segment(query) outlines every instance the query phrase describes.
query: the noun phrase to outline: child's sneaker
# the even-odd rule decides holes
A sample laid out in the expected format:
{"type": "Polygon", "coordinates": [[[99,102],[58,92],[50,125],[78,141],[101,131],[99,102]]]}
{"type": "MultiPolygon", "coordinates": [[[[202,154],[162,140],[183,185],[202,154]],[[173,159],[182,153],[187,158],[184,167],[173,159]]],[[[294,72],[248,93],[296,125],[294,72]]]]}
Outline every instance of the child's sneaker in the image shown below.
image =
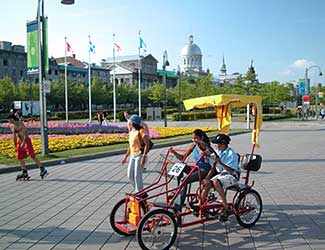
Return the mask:
{"type": "Polygon", "coordinates": [[[23,170],[22,173],[17,175],[16,179],[17,181],[20,180],[29,180],[30,179],[30,175],[29,177],[27,170],[23,170]]]}
{"type": "Polygon", "coordinates": [[[48,172],[46,168],[42,167],[41,166],[40,173],[41,180],[42,179],[46,176],[48,175],[48,172]]]}
{"type": "Polygon", "coordinates": [[[228,220],[229,214],[230,216],[230,211],[228,209],[224,209],[222,213],[221,213],[219,218],[220,222],[227,222],[228,220]]]}

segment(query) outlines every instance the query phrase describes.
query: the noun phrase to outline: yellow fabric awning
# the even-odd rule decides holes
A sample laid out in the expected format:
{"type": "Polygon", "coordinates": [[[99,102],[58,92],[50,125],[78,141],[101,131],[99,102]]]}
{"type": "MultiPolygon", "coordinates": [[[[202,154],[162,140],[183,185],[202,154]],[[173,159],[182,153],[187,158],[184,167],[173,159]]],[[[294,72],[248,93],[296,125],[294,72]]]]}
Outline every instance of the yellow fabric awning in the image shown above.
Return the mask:
{"type": "Polygon", "coordinates": [[[231,107],[244,107],[249,104],[253,104],[256,108],[256,122],[255,127],[252,134],[252,142],[258,146],[258,142],[259,134],[262,124],[262,96],[231,95],[224,94],[222,95],[218,95],[201,97],[197,98],[188,99],[183,101],[186,110],[190,110],[196,108],[200,109],[209,108],[214,108],[216,112],[220,132],[224,133],[228,133],[230,128],[231,122],[231,107]]]}

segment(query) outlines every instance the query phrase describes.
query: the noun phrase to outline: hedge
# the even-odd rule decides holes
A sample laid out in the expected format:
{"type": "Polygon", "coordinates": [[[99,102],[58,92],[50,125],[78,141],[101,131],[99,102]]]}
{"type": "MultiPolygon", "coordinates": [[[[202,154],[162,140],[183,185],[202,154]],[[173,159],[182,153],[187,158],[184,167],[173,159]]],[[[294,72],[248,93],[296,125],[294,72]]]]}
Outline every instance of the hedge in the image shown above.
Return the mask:
{"type": "MultiPolygon", "coordinates": [[[[170,118],[174,121],[180,121],[180,120],[184,121],[188,121],[200,119],[212,119],[216,117],[215,112],[211,111],[207,111],[205,112],[185,112],[181,114],[181,120],[179,113],[174,113],[170,118]]],[[[289,112],[285,114],[263,114],[263,120],[266,121],[274,120],[283,119],[294,117],[296,116],[290,112],[289,112]]],[[[233,114],[233,120],[236,121],[246,121],[246,115],[244,114],[233,114]]]]}

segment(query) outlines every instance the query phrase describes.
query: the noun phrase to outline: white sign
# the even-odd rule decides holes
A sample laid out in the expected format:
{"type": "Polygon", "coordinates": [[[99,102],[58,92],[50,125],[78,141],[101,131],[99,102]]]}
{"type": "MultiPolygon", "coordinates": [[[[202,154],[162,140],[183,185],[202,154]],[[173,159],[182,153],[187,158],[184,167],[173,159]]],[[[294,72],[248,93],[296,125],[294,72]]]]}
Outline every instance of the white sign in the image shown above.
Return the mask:
{"type": "Polygon", "coordinates": [[[44,80],[43,83],[43,88],[45,93],[49,94],[50,92],[51,86],[51,82],[48,80],[44,80]]]}
{"type": "Polygon", "coordinates": [[[180,175],[184,169],[186,165],[187,164],[181,163],[175,163],[171,168],[168,173],[168,175],[175,176],[176,176],[176,177],[180,175]]]}
{"type": "Polygon", "coordinates": [[[21,101],[14,101],[14,109],[21,109],[21,101]]]}
{"type": "Polygon", "coordinates": [[[22,104],[21,111],[23,116],[28,116],[32,115],[35,116],[39,115],[39,101],[23,101],[21,102],[22,104]]]}

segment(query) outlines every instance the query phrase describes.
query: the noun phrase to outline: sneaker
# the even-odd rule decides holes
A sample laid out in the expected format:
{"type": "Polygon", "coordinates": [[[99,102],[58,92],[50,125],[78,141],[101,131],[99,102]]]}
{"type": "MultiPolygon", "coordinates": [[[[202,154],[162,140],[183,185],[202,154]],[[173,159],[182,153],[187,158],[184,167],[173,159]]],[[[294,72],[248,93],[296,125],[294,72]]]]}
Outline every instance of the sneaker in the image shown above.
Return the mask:
{"type": "Polygon", "coordinates": [[[190,209],[191,210],[193,215],[197,217],[199,216],[199,204],[198,202],[196,203],[189,203],[190,209]]]}
{"type": "Polygon", "coordinates": [[[220,222],[224,222],[228,221],[228,220],[230,213],[229,209],[224,209],[222,213],[221,213],[219,218],[220,222]]]}
{"type": "Polygon", "coordinates": [[[49,174],[48,173],[48,172],[46,168],[42,168],[40,172],[40,175],[41,179],[42,179],[49,174]]]}

